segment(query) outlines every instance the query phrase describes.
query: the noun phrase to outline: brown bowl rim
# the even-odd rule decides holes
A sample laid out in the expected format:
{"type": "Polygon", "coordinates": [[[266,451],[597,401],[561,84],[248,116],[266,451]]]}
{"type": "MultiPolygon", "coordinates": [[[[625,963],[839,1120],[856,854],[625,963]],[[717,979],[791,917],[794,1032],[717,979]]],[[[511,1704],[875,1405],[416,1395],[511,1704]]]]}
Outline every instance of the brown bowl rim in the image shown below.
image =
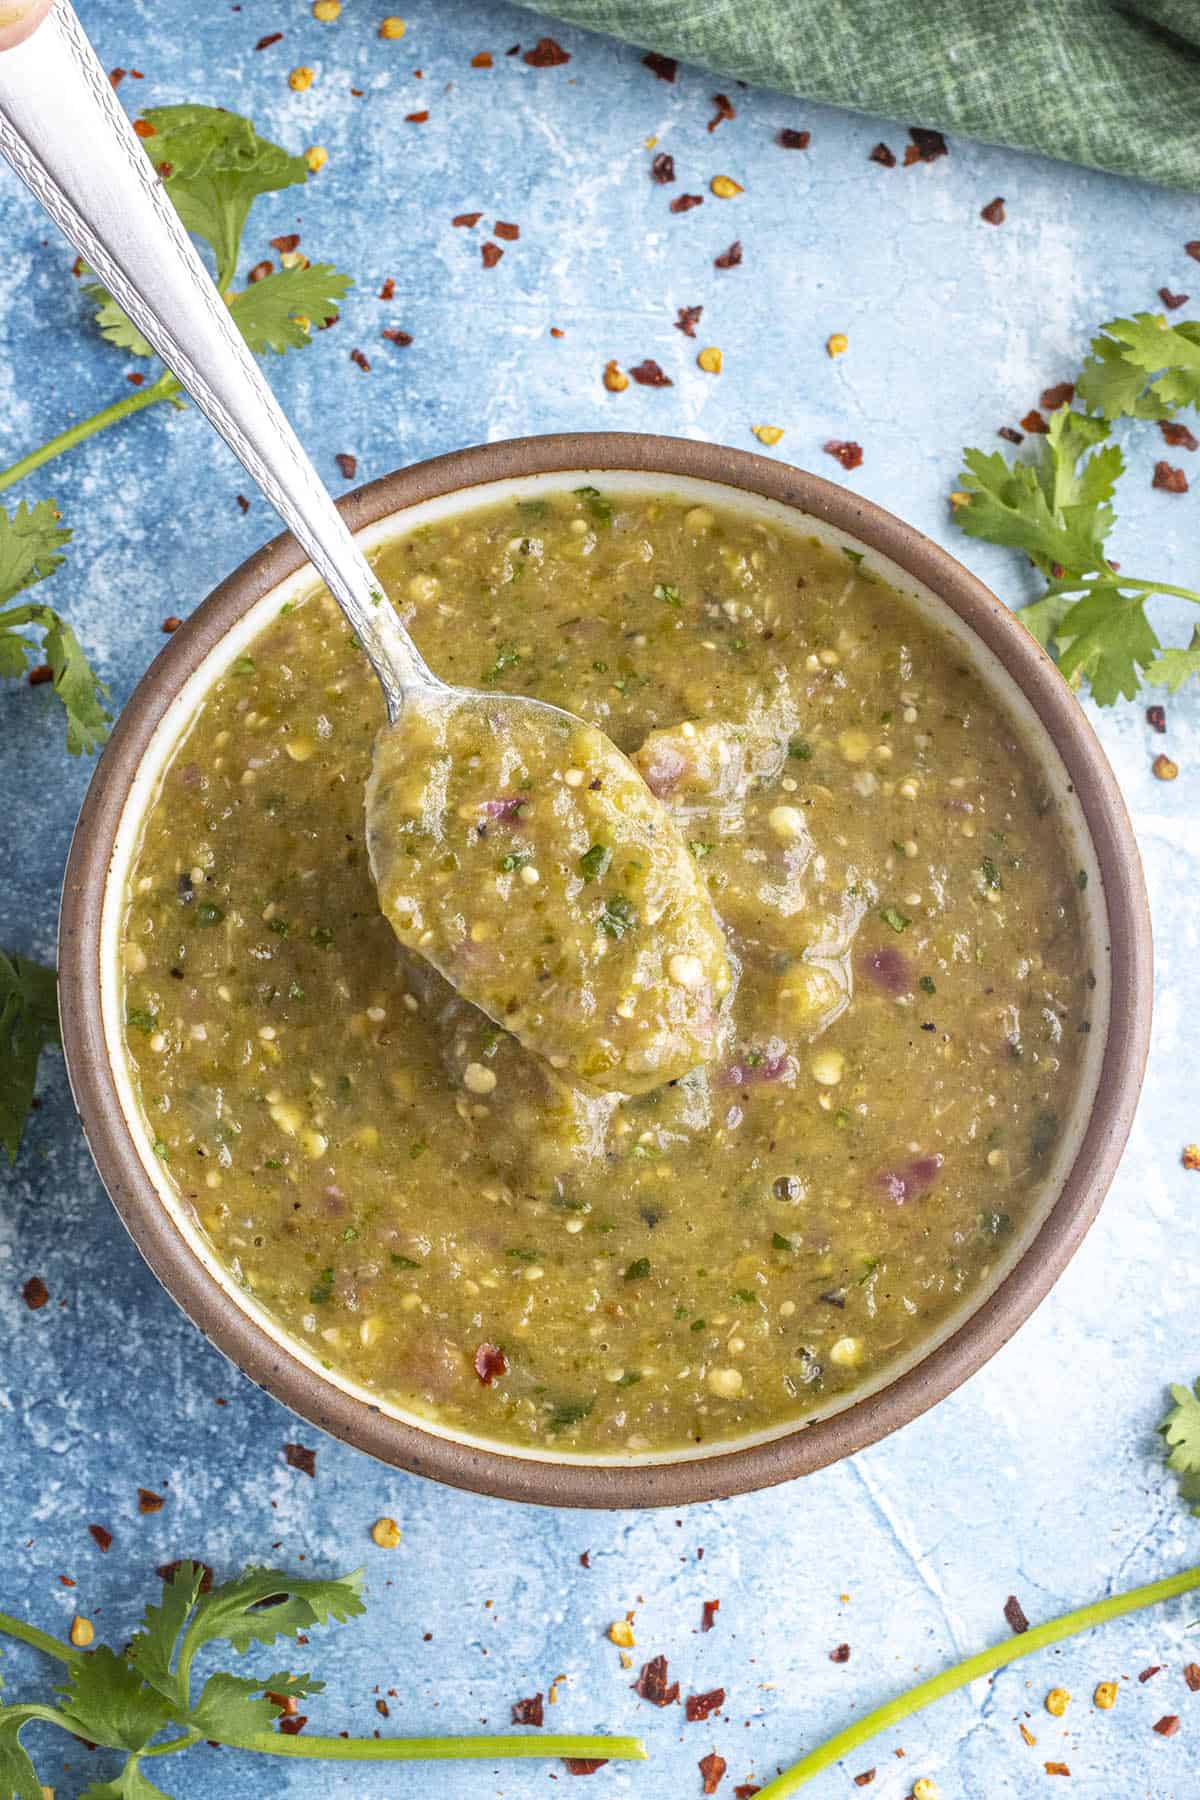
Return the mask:
{"type": "Polygon", "coordinates": [[[287,532],[260,548],[216,588],[166,644],[135,688],[96,767],[74,834],[65,876],[59,942],[63,1042],[71,1087],[93,1158],[116,1209],[155,1275],[203,1333],[250,1378],[310,1423],[397,1467],[471,1491],[521,1502],[588,1507],[675,1506],[744,1493],[813,1472],[884,1437],[947,1396],[1002,1347],[1048,1293],[1091,1225],[1114,1174],[1134,1115],[1148,1050],[1152,1000],[1152,942],[1145,886],[1133,832],[1115,777],[1085,715],[1048,656],[997,597],[948,553],[909,525],[859,495],[805,471],[744,451],[658,435],[570,432],[469,447],[384,476],[341,498],[338,508],[355,531],[431,498],[523,475],[619,471],[696,478],[776,500],[850,534],[929,587],[990,648],[1030,700],[1075,785],[1101,872],[1109,926],[1111,1010],[1094,1105],[1063,1188],[1036,1236],[1001,1284],[949,1337],[893,1381],[834,1415],[767,1442],[677,1462],[615,1466],[540,1461],[460,1443],[390,1417],[323,1380],[239,1308],[191,1252],[143,1168],[125,1122],[104,1042],[100,997],[100,919],[120,814],[149,739],[179,688],[245,610],[304,564],[303,554],[287,532]]]}

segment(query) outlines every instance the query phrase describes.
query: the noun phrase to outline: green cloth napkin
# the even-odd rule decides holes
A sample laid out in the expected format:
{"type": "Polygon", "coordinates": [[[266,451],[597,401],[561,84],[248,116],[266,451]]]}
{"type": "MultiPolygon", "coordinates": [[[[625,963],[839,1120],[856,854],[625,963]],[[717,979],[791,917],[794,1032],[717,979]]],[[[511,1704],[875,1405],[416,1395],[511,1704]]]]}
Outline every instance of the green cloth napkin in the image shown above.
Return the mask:
{"type": "Polygon", "coordinates": [[[1187,189],[1200,189],[1200,0],[913,0],[542,0],[536,9],[726,75],[812,99],[893,117],[904,124],[930,127],[1187,189]]]}

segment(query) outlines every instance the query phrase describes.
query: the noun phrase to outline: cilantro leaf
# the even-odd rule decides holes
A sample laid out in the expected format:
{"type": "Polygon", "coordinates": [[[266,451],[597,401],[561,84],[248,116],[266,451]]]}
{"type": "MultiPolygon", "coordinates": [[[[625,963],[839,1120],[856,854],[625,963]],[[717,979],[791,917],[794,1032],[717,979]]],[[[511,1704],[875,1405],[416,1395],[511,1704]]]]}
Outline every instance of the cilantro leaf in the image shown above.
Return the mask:
{"type": "Polygon", "coordinates": [[[1060,670],[1067,679],[1077,674],[1088,676],[1094,698],[1101,705],[1111,704],[1120,696],[1136,698],[1142,671],[1152,664],[1161,645],[1144,612],[1145,595],[1123,593],[1114,581],[1096,584],[1066,612],[1056,630],[1060,670]]]}
{"type": "Polygon", "coordinates": [[[169,1581],[164,1581],[160,1605],[148,1603],[144,1611],[141,1628],[130,1644],[129,1659],[142,1678],[174,1705],[180,1707],[186,1706],[186,1695],[172,1667],[176,1646],[198,1595],[204,1572],[195,1562],[182,1561],[169,1581]]]}
{"type": "Polygon", "coordinates": [[[101,1644],[72,1664],[69,1682],[59,1690],[61,1710],[81,1737],[95,1742],[137,1751],[171,1718],[171,1703],[145,1683],[139,1671],[105,1644],[101,1644]]]}
{"type": "Polygon", "coordinates": [[[323,1690],[325,1684],[306,1675],[294,1676],[284,1672],[260,1678],[244,1678],[221,1672],[210,1676],[188,1717],[189,1724],[206,1736],[219,1735],[225,1741],[243,1739],[273,1728],[280,1712],[279,1704],[265,1697],[266,1693],[300,1699],[323,1690]]]}
{"type": "Polygon", "coordinates": [[[0,506],[0,605],[8,602],[16,594],[53,574],[65,559],[57,552],[71,537],[71,531],[58,523],[59,515],[52,501],[44,500],[31,507],[22,501],[11,516],[0,506]]]}
{"type": "Polygon", "coordinates": [[[55,971],[16,955],[10,957],[0,949],[0,1142],[7,1152],[10,1166],[15,1162],[25,1121],[33,1101],[39,1058],[43,1048],[60,1043],[57,1003],[57,979],[55,971]]]}
{"type": "Polygon", "coordinates": [[[1200,406],[1200,323],[1189,321],[1169,326],[1161,314],[1140,313],[1132,319],[1116,319],[1101,327],[1102,335],[1092,341],[1092,350],[1075,387],[1088,408],[1110,419],[1128,415],[1144,419],[1167,419],[1178,406],[1200,406]]]}
{"type": "Polygon", "coordinates": [[[101,334],[107,341],[135,356],[152,357],[157,353],[101,283],[92,283],[84,287],[83,293],[96,306],[95,323],[101,334]]]}
{"type": "Polygon", "coordinates": [[[1104,503],[1121,468],[1120,451],[1113,445],[1094,474],[1076,471],[1077,457],[1092,450],[1108,428],[1098,421],[1099,432],[1085,436],[1059,418],[1065,407],[1052,417],[1051,434],[1041,441],[1038,464],[1008,463],[1000,452],[965,451],[958,487],[970,497],[955,513],[956,521],[967,534],[1023,550],[1046,573],[1055,565],[1079,574],[1105,568],[1104,543],[1113,522],[1112,508],[1104,503]]]}
{"type": "Polygon", "coordinates": [[[1193,630],[1191,642],[1187,648],[1167,648],[1150,666],[1145,673],[1147,681],[1155,685],[1165,685],[1173,694],[1193,675],[1200,677],[1200,626],[1193,630]]]}
{"type": "Polygon", "coordinates": [[[12,676],[23,673],[29,658],[29,647],[19,633],[31,625],[42,632],[42,654],[51,671],[52,689],[65,708],[67,723],[67,747],[70,755],[93,754],[106,739],[111,716],[103,707],[109,691],[92,668],[71,625],[51,606],[30,603],[0,611],[0,674],[12,676]]]}
{"type": "Polygon", "coordinates": [[[136,1756],[131,1756],[118,1776],[112,1780],[93,1784],[81,1795],[80,1800],[171,1800],[168,1796],[145,1775],[136,1756]]]}
{"type": "Polygon", "coordinates": [[[269,349],[278,353],[307,345],[311,326],[306,321],[320,322],[336,314],[339,302],[353,282],[328,264],[315,264],[308,267],[276,271],[233,296],[231,306],[235,321],[252,351],[260,353],[269,349]]]}
{"type": "Polygon", "coordinates": [[[1167,1466],[1180,1477],[1180,1490],[1183,1498],[1198,1502],[1196,1510],[1200,1514],[1200,1377],[1192,1390],[1181,1384],[1173,1384],[1169,1390],[1174,1403],[1160,1427],[1169,1449],[1167,1466]]]}
{"type": "Polygon", "coordinates": [[[183,1655],[190,1659],[201,1645],[217,1639],[226,1639],[241,1653],[256,1644],[268,1644],[334,1618],[341,1623],[366,1611],[360,1595],[361,1571],[343,1577],[298,1579],[268,1568],[250,1568],[237,1578],[199,1597],[192,1622],[184,1636],[183,1655]],[[277,1604],[263,1605],[263,1601],[276,1600],[280,1595],[287,1596],[277,1604]]]}
{"type": "Polygon", "coordinates": [[[28,1714],[22,1708],[6,1708],[0,1705],[0,1800],[9,1800],[14,1793],[18,1800],[43,1800],[44,1791],[29,1756],[19,1741],[19,1732],[23,1724],[28,1722],[28,1714]],[[6,1711],[14,1716],[10,1720],[5,1718],[6,1711]]]}

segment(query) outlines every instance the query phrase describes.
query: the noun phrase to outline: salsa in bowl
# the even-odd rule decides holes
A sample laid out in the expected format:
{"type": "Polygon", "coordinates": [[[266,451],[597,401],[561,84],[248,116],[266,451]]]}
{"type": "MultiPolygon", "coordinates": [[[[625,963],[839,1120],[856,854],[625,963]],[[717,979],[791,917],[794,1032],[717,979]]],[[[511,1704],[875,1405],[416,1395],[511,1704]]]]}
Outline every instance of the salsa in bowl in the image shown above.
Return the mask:
{"type": "MultiPolygon", "coordinates": [[[[583,437],[473,450],[378,482],[347,503],[386,593],[443,679],[550,700],[611,737],[678,825],[724,929],[730,979],[712,990],[712,1059],[665,1085],[627,1094],[609,1082],[619,1034],[595,1022],[595,1082],[544,1061],[457,994],[390,929],[372,883],[362,795],[383,707],[357,645],[286,539],[247,565],[177,634],[128,707],[72,853],[62,946],[70,1070],[100,1170],[153,1266],[214,1341],[296,1410],[392,1462],[512,1497],[586,1504],[676,1503],[800,1474],[883,1434],[949,1389],[1000,1344],[1051,1283],[1099,1205],[1135,1101],[1148,1023],[1148,939],[1136,852],[1109,772],[1072,697],[1025,631],[952,560],[888,516],[822,481],[750,456],[658,439],[583,437]]],[[[629,965],[619,1041],[658,1029],[672,992],[706,976],[699,957],[654,935],[664,905],[629,846],[615,852],[583,733],[536,773],[484,730],[427,746],[390,777],[416,794],[386,880],[410,920],[431,880],[464,894],[454,953],[501,944],[522,1001],[618,950],[629,965]],[[470,803],[443,804],[465,769],[470,803]]]]}

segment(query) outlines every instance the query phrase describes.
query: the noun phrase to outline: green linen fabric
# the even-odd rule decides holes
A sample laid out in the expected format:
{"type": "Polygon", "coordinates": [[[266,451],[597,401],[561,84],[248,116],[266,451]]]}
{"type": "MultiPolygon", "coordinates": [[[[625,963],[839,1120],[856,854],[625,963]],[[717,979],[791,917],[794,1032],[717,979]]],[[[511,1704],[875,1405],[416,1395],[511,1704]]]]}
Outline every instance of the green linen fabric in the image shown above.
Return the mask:
{"type": "Polygon", "coordinates": [[[888,116],[900,122],[1022,148],[1171,186],[1200,191],[1200,0],[912,0],[541,0],[537,10],[717,72],[810,99],[888,116]]]}

